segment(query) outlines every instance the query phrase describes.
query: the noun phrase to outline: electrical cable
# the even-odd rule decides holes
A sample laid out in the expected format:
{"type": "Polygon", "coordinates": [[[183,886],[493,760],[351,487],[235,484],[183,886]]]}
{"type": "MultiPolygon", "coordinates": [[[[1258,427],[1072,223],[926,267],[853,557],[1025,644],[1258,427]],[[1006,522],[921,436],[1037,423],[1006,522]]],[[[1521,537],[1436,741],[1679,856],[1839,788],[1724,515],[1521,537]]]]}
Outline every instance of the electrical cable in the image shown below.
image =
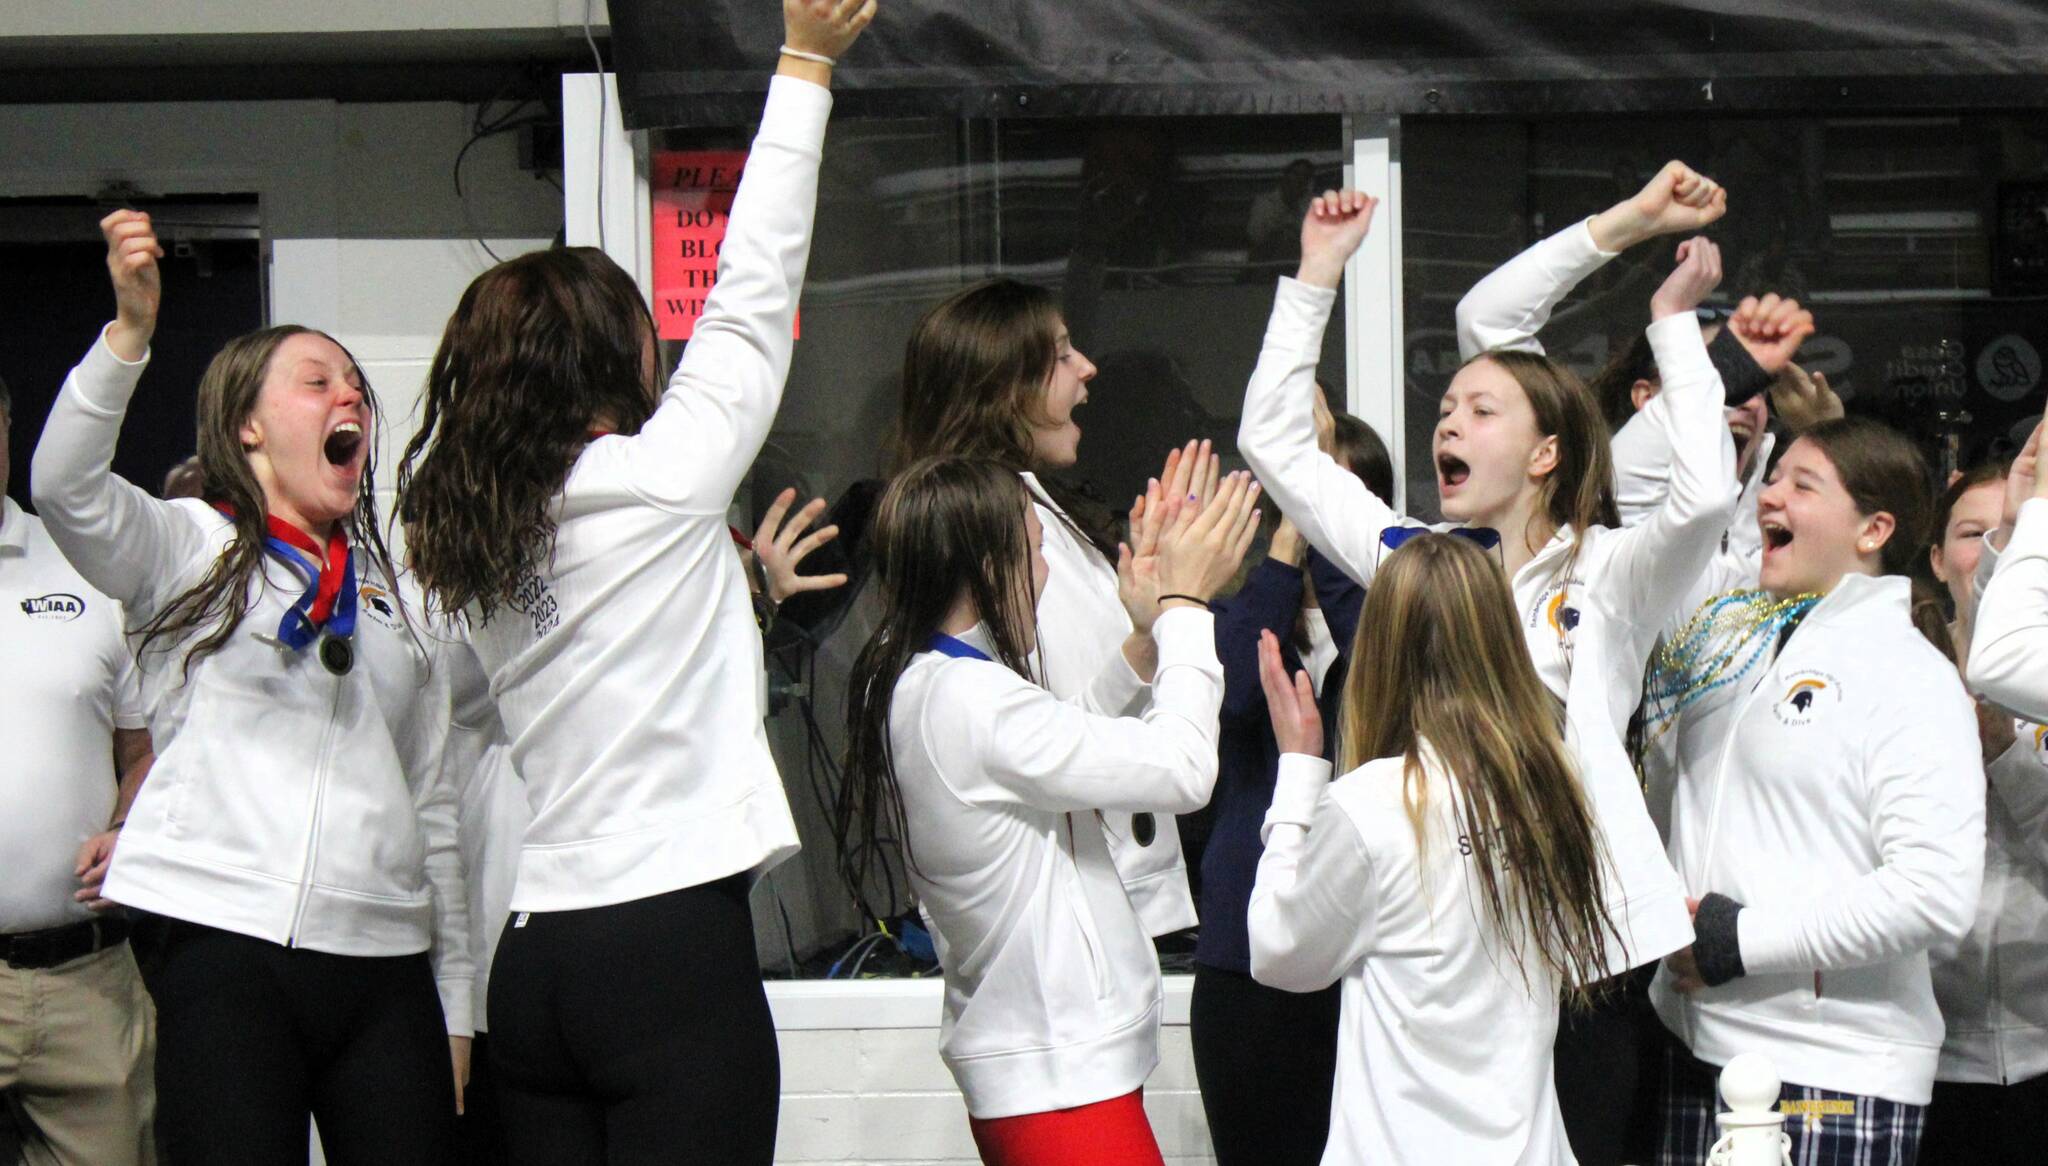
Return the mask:
{"type": "Polygon", "coordinates": [[[607,97],[605,69],[592,32],[594,0],[584,0],[583,36],[596,68],[599,99],[599,115],[597,131],[597,176],[596,188],[598,243],[600,251],[607,251],[605,232],[605,151],[607,123],[607,97]]]}

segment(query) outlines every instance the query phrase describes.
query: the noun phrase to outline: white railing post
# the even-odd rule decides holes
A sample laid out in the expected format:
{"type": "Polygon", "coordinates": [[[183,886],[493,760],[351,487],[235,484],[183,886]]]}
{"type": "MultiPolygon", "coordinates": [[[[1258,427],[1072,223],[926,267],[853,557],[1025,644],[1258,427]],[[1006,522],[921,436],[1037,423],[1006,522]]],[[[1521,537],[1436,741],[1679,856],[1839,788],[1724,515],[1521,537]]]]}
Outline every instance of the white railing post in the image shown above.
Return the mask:
{"type": "Polygon", "coordinates": [[[1732,1058],[1719,1076],[1720,1095],[1730,1109],[1717,1115],[1716,1121],[1723,1133],[1710,1152],[1706,1166],[1791,1166],[1790,1138],[1783,1130],[1784,1116],[1777,1108],[1782,1081],[1768,1060],[1757,1053],[1744,1053],[1732,1058]]]}

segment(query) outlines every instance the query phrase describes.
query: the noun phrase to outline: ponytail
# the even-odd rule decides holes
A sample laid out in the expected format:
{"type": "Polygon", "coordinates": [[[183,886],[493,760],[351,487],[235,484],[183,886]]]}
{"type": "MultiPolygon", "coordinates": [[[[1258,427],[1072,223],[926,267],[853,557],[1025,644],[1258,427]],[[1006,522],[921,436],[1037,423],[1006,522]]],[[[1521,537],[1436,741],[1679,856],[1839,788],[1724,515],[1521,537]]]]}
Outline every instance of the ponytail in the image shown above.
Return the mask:
{"type": "Polygon", "coordinates": [[[1953,664],[1959,664],[1957,649],[1950,632],[1948,619],[1940,598],[1929,584],[1916,576],[1911,579],[1911,618],[1915,628],[1953,664]]]}

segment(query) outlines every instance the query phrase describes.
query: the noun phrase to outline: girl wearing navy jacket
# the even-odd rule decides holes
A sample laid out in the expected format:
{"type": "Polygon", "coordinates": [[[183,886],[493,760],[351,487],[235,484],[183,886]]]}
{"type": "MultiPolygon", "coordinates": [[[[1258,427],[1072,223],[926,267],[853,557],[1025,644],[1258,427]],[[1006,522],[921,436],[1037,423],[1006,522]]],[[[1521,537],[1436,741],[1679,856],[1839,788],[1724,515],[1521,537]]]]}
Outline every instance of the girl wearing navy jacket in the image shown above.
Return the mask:
{"type": "MultiPolygon", "coordinates": [[[[1259,646],[1263,633],[1274,633],[1289,672],[1307,669],[1326,722],[1332,724],[1364,590],[1304,544],[1284,517],[1275,530],[1266,556],[1234,595],[1215,604],[1217,649],[1225,674],[1217,785],[1210,803],[1212,825],[1201,859],[1201,917],[1190,1019],[1195,1066],[1212,1145],[1221,1166],[1313,1164],[1322,1158],[1337,1051],[1338,994],[1335,986],[1304,995],[1267,987],[1251,979],[1246,914],[1261,849],[1260,824],[1271,801],[1279,754],[1259,677],[1259,646]]],[[[1377,491],[1390,492],[1391,468],[1382,443],[1366,424],[1347,415],[1334,418],[1328,428],[1340,457],[1377,491]]]]}
{"type": "Polygon", "coordinates": [[[1222,681],[1207,598],[1230,578],[1255,532],[1257,487],[1235,474],[1200,514],[1179,494],[1169,501],[1155,487],[1118,564],[1119,587],[1137,634],[1154,643],[1149,707],[1142,718],[1101,715],[1062,700],[1036,682],[1034,610],[1053,570],[1033,496],[1008,465],[993,460],[943,457],[915,462],[896,477],[879,505],[873,532],[885,614],[849,677],[849,777],[834,813],[838,837],[898,837],[922,911],[933,927],[946,982],[939,1051],[962,1089],[980,1156],[991,1166],[1139,1166],[1162,1163],[1139,1093],[1156,1062],[1163,995],[1157,961],[1139,914],[1121,884],[1096,816],[1102,810],[1185,812],[1206,802],[1216,773],[1216,714],[1222,681]]]}
{"type": "Polygon", "coordinates": [[[123,209],[102,221],[118,314],[66,381],[34,456],[32,489],[49,534],[89,583],[123,604],[136,642],[157,757],[120,833],[101,896],[169,920],[147,978],[157,1009],[157,1123],[168,1157],[204,1163],[304,1163],[310,1113],[331,1163],[443,1163],[454,1153],[454,1118],[470,1040],[470,961],[453,789],[442,758],[449,725],[448,684],[378,535],[370,450],[378,410],[358,366],[334,339],[300,326],[279,326],[234,339],[211,362],[198,388],[199,453],[209,500],[160,501],[109,470],[124,413],[147,365],[160,303],[159,248],[147,215],[123,209]]]}
{"type": "Polygon", "coordinates": [[[532,811],[490,984],[489,1033],[514,1160],[766,1163],[772,1158],[780,1086],[775,1038],[759,976],[747,896],[751,878],[794,853],[799,842],[762,725],[762,647],[725,516],[774,419],[791,362],[793,324],[810,245],[832,65],[874,17],[874,0],[785,0],[783,54],[733,206],[715,290],[665,393],[658,389],[652,318],[634,281],[598,251],[572,247],[524,255],[485,272],[464,294],[430,369],[423,427],[408,448],[399,490],[412,561],[434,602],[464,617],[532,811]]]}

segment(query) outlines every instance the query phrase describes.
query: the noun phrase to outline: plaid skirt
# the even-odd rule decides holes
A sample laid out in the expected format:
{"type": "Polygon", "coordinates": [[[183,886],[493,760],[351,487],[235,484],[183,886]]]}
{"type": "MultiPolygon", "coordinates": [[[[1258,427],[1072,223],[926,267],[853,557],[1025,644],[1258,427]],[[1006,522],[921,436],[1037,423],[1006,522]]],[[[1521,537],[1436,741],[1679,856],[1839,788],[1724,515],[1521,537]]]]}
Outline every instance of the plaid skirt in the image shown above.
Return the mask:
{"type": "MultiPolygon", "coordinates": [[[[1779,1110],[1787,1115],[1783,1131],[1790,1136],[1792,1166],[1915,1166],[1927,1107],[1788,1083],[1781,1087],[1779,1110]]],[[[1655,1166],[1703,1166],[1720,1132],[1713,1118],[1721,1109],[1717,1089],[1720,1069],[1695,1058],[1675,1040],[1667,1042],[1661,1093],[1662,1126],[1655,1166]]]]}

